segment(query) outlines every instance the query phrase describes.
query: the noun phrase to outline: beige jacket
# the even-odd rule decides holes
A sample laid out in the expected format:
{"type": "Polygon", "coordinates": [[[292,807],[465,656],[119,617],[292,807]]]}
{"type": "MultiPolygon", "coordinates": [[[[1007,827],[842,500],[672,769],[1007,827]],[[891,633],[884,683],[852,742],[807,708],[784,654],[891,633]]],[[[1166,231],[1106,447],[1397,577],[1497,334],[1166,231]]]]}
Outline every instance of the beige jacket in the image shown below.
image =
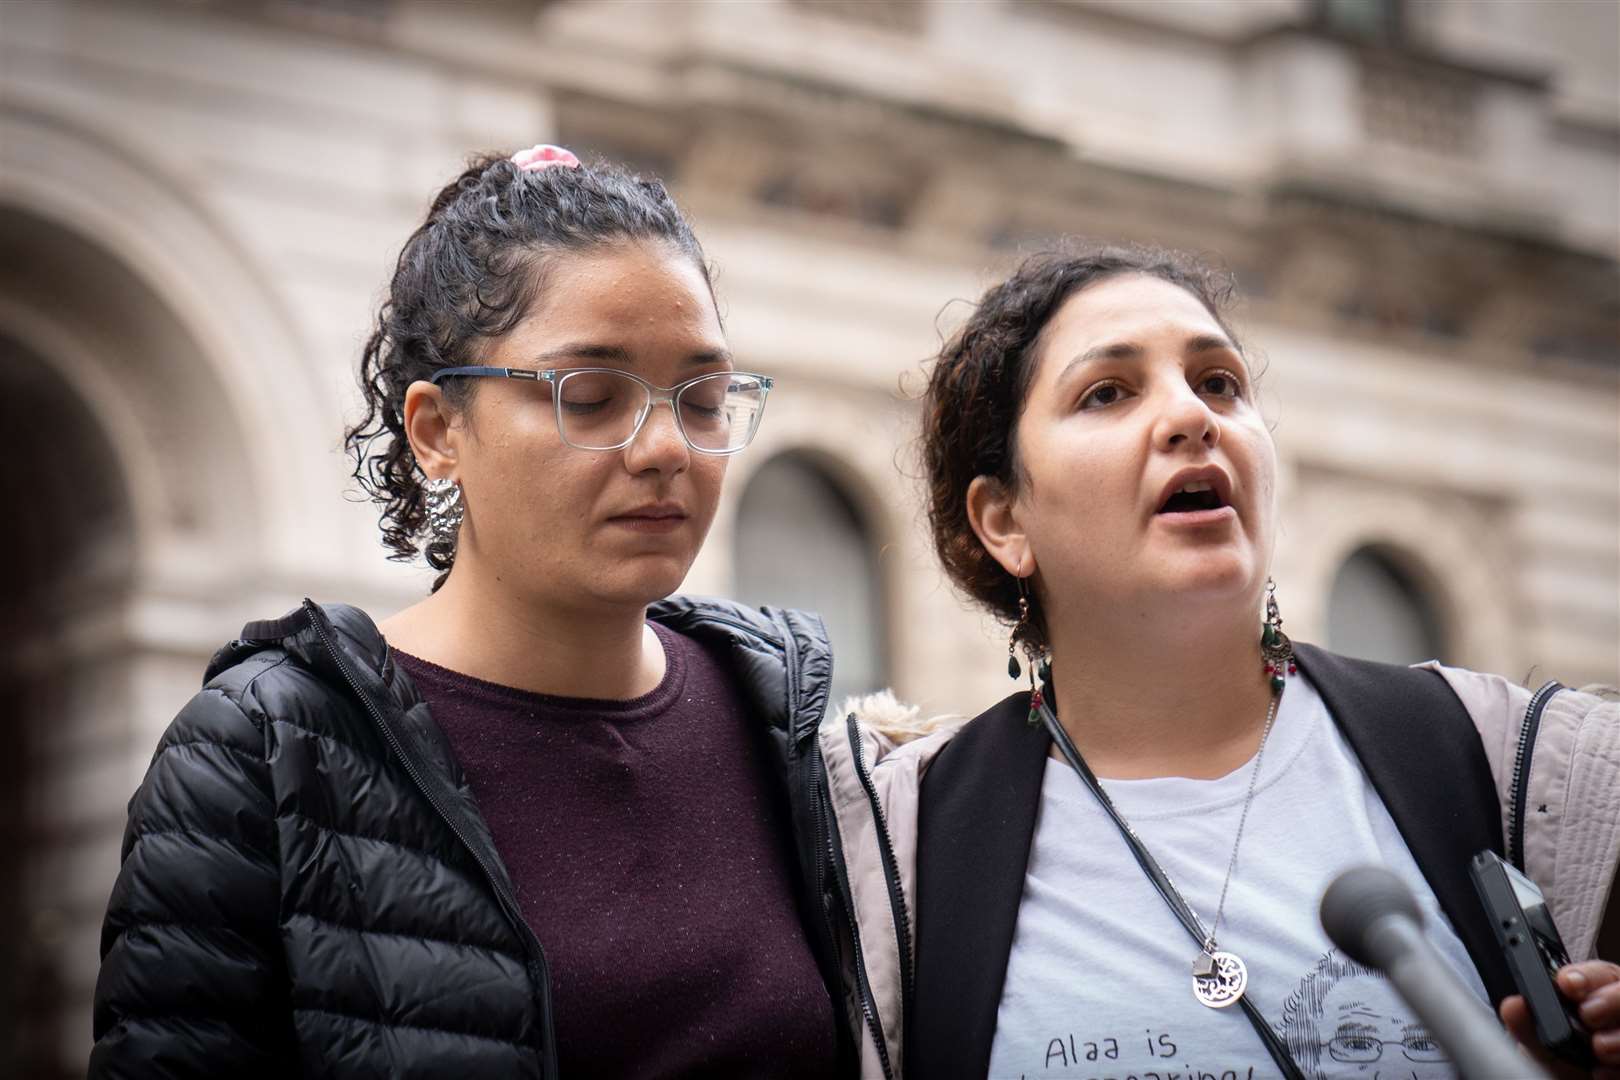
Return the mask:
{"type": "MultiPolygon", "coordinates": [[[[860,958],[881,1028],[891,1077],[904,1075],[902,973],[909,967],[916,934],[909,914],[916,910],[915,875],[920,786],[930,763],[969,718],[957,716],[927,719],[885,693],[854,700],[827,714],[818,734],[862,948],[860,958]]],[[[1544,892],[1572,957],[1592,958],[1620,855],[1620,701],[1566,688],[1547,699],[1529,747],[1523,867],[1544,892]]],[[[1501,678],[1430,663],[1463,702],[1479,731],[1502,805],[1504,836],[1511,836],[1515,770],[1532,691],[1501,678]]],[[[862,1076],[881,1080],[885,1076],[872,1025],[856,1015],[856,1029],[863,1031],[862,1076]]]]}

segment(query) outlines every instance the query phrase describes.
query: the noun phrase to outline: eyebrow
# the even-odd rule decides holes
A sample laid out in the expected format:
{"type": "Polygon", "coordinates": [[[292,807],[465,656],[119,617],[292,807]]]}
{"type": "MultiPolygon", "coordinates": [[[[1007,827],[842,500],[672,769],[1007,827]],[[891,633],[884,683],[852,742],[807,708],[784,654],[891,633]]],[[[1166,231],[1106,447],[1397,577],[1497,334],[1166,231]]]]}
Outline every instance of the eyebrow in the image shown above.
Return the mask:
{"type": "MultiPolygon", "coordinates": [[[[628,349],[619,345],[584,342],[566,344],[546,351],[538,355],[537,360],[546,361],[569,359],[582,359],[619,364],[630,367],[635,367],[634,357],[628,349]]],[[[688,355],[685,362],[689,365],[703,365],[730,362],[732,358],[731,351],[724,349],[701,349],[688,355]]]]}
{"type": "MultiPolygon", "coordinates": [[[[1072,359],[1058,376],[1058,381],[1062,382],[1076,370],[1101,360],[1132,361],[1140,359],[1144,353],[1142,346],[1131,342],[1120,342],[1094,347],[1072,359]]],[[[1224,336],[1207,334],[1199,334],[1188,339],[1182,352],[1189,355],[1212,351],[1225,351],[1241,355],[1240,351],[1234,342],[1224,336]]]]}

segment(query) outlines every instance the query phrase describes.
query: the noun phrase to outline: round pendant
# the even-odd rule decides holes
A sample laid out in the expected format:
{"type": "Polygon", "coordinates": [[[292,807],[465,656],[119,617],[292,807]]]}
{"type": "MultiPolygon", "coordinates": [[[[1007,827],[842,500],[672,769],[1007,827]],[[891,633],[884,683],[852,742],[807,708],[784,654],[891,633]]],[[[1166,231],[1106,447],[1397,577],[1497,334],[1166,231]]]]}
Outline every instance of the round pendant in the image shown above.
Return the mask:
{"type": "Polygon", "coordinates": [[[1246,967],[1240,958],[1228,952],[1215,952],[1213,956],[1214,970],[1207,976],[1193,976],[1193,988],[1195,996],[1201,1004],[1211,1008],[1224,1008],[1237,1002],[1243,995],[1248,981],[1246,967]]]}

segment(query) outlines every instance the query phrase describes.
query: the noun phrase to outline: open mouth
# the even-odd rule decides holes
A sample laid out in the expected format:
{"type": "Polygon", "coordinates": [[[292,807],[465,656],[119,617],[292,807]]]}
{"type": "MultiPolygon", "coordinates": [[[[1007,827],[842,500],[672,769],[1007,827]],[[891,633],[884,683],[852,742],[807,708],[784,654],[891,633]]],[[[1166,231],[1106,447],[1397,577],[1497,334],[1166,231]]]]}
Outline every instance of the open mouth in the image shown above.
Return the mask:
{"type": "Polygon", "coordinates": [[[1157,512],[1162,514],[1189,513],[1220,509],[1227,505],[1213,484],[1207,481],[1194,481],[1186,484],[1171,494],[1157,512]]]}

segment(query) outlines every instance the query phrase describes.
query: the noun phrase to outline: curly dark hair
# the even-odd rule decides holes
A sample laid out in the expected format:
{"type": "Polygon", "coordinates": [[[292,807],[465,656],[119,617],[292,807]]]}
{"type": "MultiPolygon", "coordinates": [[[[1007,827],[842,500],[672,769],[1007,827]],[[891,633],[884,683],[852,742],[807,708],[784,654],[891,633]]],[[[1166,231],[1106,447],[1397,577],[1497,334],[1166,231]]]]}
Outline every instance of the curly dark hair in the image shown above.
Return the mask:
{"type": "MultiPolygon", "coordinates": [[[[527,314],[544,283],[547,260],[556,254],[624,242],[662,241],[693,261],[713,291],[712,276],[689,222],[659,180],[640,177],[608,161],[524,172],[500,152],[472,157],[464,171],[435,195],[425,221],[405,242],[359,366],[359,380],[365,404],[364,416],[345,432],[345,445],[355,464],[353,475],[366,494],[381,506],[381,531],[392,560],[412,562],[420,551],[430,566],[442,572],[433,587],[442,585],[454,560],[454,544],[438,539],[423,540],[426,522],[425,482],[404,432],[403,412],[406,387],[444,367],[476,364],[491,340],[510,332],[527,314]]],[[[477,380],[449,380],[443,394],[452,407],[465,408],[477,380]]]]}
{"type": "MultiPolygon", "coordinates": [[[[1128,274],[1150,275],[1182,288],[1199,300],[1235,341],[1226,318],[1235,293],[1232,274],[1185,253],[1143,246],[1072,243],[1026,257],[1008,278],[987,290],[970,316],[932,360],[923,401],[920,443],[928,519],[936,551],[948,575],[969,597],[1006,622],[1017,624],[1019,585],[982,546],[968,519],[966,493],[977,476],[991,476],[1013,493],[1026,478],[1016,455],[1017,427],[1037,365],[1044,328],[1068,298],[1105,279],[1128,274]]],[[[1025,645],[1039,650],[1047,640],[1040,604],[1034,603],[1028,625],[1018,634],[1025,645]]]]}

